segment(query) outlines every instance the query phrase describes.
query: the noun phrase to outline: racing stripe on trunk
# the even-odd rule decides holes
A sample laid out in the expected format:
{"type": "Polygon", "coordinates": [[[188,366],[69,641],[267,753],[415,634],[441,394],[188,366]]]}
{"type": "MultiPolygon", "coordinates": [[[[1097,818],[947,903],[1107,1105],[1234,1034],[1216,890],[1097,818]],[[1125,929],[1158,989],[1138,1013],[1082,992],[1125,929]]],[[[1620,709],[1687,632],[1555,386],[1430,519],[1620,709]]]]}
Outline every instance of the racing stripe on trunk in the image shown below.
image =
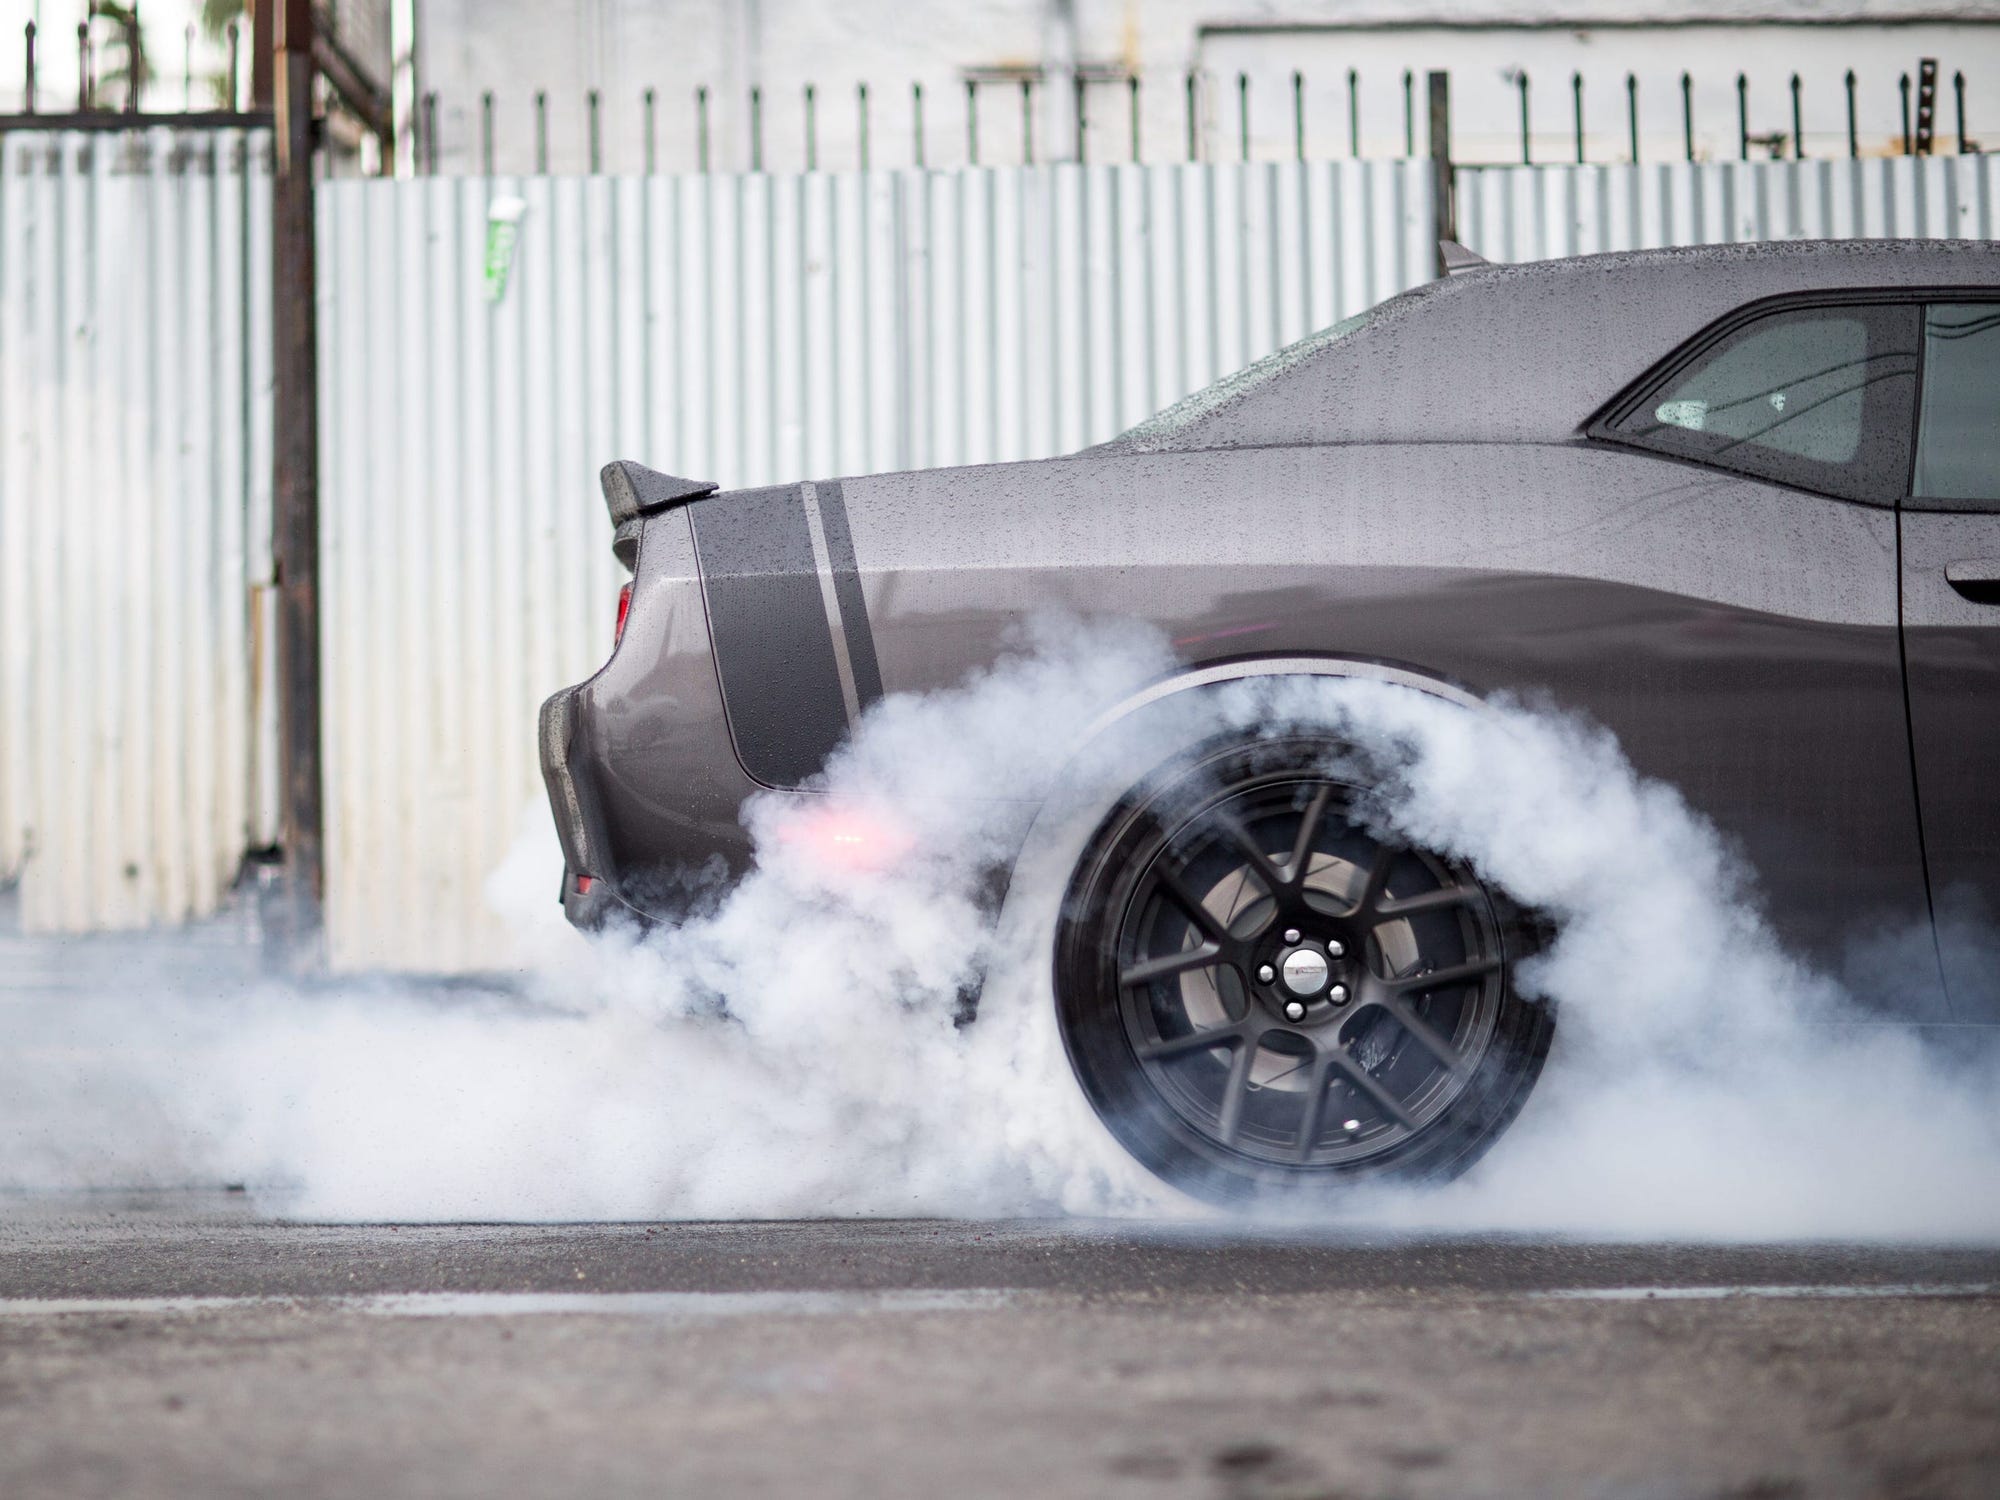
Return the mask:
{"type": "Polygon", "coordinates": [[[883,696],[883,685],[859,574],[841,483],[818,483],[814,487],[840,618],[840,624],[859,708],[864,711],[883,696]]]}
{"type": "Polygon", "coordinates": [[[689,506],[721,689],[737,756],[751,777],[771,787],[796,787],[816,773],[845,734],[848,718],[801,485],[787,485],[725,494],[689,506]]]}

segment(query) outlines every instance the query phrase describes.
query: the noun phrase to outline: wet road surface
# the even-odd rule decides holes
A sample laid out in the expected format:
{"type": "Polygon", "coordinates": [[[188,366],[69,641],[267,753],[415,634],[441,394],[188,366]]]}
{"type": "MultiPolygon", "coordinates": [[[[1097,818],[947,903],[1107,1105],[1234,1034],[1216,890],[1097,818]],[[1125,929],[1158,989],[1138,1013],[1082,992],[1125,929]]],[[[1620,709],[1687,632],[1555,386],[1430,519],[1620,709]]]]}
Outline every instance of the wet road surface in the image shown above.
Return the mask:
{"type": "Polygon", "coordinates": [[[355,1227],[274,1223],[243,1195],[0,1197],[0,1496],[1050,1495],[1315,1500],[1447,1496],[1751,1497],[2000,1495],[2000,1250],[1959,1248],[1644,1246],[1117,1224],[880,1223],[355,1227]]]}

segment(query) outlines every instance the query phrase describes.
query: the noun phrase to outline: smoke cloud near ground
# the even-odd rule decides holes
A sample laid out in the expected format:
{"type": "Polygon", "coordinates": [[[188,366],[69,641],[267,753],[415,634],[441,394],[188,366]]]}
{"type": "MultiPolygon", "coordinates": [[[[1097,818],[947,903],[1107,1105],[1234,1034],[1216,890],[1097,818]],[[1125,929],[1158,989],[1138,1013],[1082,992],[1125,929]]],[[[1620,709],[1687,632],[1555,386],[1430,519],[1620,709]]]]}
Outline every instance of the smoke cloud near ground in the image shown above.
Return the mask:
{"type": "Polygon", "coordinates": [[[880,703],[830,768],[824,795],[754,797],[743,813],[760,851],[756,870],[706,912],[671,930],[585,940],[564,927],[547,897],[559,859],[541,810],[488,893],[516,922],[531,962],[508,991],[389,982],[194,982],[162,972],[0,1012],[0,1181],[37,1189],[247,1180],[279,1211],[321,1218],[528,1219],[1045,1213],[1207,1216],[1133,1164],[1096,1121],[1071,1078],[1049,1000],[1048,942],[1070,860],[1110,797],[1177,745],[1216,731],[1311,725],[1358,745],[1389,774],[1369,813],[1386,828],[1460,858],[1559,928],[1523,981],[1560,1008],[1557,1047],[1523,1118],[1472,1174],[1443,1188],[1371,1190],[1341,1211],[1342,1221],[1410,1229],[1559,1231],[1630,1236],[1972,1238],[2000,1237],[2000,1081],[1989,1064],[1945,1060],[1866,1018],[1836,983],[1787,957],[1759,916],[1753,876],[1673,789],[1635,776],[1609,734],[1558,711],[1507,703],[1477,710],[1386,683],[1288,678],[1238,684],[1152,710],[1071,757],[1100,714],[1172,664],[1164,642],[1133,626],[1044,622],[1007,659],[953,691],[880,703]],[[1049,798],[1002,911],[993,883],[1037,806],[1049,798]],[[960,1025],[968,993],[987,975],[976,1024],[960,1025]]]}

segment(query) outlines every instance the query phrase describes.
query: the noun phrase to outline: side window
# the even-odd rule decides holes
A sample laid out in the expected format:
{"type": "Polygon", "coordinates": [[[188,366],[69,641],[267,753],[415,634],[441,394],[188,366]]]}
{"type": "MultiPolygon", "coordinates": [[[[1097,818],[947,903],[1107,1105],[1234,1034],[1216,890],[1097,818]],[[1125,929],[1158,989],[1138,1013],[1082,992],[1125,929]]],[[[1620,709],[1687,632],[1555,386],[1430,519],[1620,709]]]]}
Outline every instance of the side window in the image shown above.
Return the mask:
{"type": "Polygon", "coordinates": [[[1917,364],[1917,309],[1903,304],[1801,307],[1769,313],[1731,331],[1672,370],[1611,422],[1609,430],[1621,439],[1671,455],[1854,500],[1893,506],[1907,485],[1917,364]]]}
{"type": "Polygon", "coordinates": [[[1912,495],[1946,509],[2000,510],[2000,302],[1932,305],[1925,314],[1924,377],[1912,495]]]}

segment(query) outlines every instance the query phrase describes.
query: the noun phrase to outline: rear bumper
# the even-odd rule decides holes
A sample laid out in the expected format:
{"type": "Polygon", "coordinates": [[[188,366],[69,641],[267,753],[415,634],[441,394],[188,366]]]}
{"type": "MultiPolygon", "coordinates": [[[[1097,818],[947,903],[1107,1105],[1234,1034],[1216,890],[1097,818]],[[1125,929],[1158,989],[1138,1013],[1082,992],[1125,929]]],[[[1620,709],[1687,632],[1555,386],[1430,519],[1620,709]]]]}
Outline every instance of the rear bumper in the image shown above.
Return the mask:
{"type": "Polygon", "coordinates": [[[713,657],[691,527],[685,508],[646,518],[636,547],[633,591],[622,637],[604,665],[585,681],[557,692],[542,705],[539,718],[539,759],[566,867],[562,903],[571,921],[591,928],[620,917],[644,923],[676,921],[750,863],[749,841],[738,816],[743,802],[758,789],[744,773],[733,748],[713,657]],[[590,876],[589,889],[579,889],[578,876],[590,876]]]}
{"type": "Polygon", "coordinates": [[[608,851],[594,791],[587,778],[579,778],[576,759],[579,704],[585,689],[576,686],[556,693],[543,704],[539,718],[540,761],[565,865],[560,898],[567,919],[576,926],[595,930],[622,913],[635,918],[641,916],[618,898],[608,861],[608,851]]]}
{"type": "Polygon", "coordinates": [[[570,763],[571,743],[575,720],[575,705],[580,689],[567,688],[550,697],[540,708],[538,740],[541,766],[566,866],[570,873],[593,873],[590,839],[570,763]]]}

